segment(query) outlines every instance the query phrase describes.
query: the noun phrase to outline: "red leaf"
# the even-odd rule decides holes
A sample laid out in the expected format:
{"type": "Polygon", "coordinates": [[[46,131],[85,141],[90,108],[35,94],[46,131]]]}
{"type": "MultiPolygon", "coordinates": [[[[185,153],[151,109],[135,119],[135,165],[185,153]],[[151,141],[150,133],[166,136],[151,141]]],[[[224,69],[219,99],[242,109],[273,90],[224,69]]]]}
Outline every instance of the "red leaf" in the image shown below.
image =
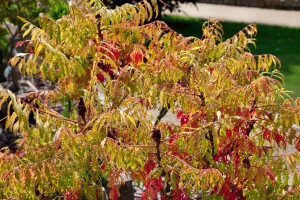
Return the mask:
{"type": "Polygon", "coordinates": [[[127,55],[125,59],[125,64],[128,64],[132,62],[132,58],[129,56],[131,55],[127,55]]]}
{"type": "Polygon", "coordinates": [[[229,181],[231,180],[225,180],[225,182],[221,188],[219,192],[219,196],[223,196],[225,200],[234,200],[239,199],[244,200],[243,194],[241,190],[234,184],[229,181]]]}
{"type": "Polygon", "coordinates": [[[162,184],[162,180],[161,177],[156,178],[158,179],[152,179],[148,180],[145,184],[146,189],[147,188],[145,192],[142,194],[143,198],[148,197],[152,198],[150,199],[155,199],[158,192],[163,188],[162,184]]]}
{"type": "Polygon", "coordinates": [[[187,124],[188,124],[189,120],[189,117],[186,115],[182,115],[180,120],[181,126],[183,126],[187,124]]]}
{"type": "Polygon", "coordinates": [[[151,188],[148,188],[143,192],[141,196],[141,200],[143,200],[156,199],[156,196],[157,194],[155,190],[152,189],[154,188],[149,187],[151,188]]]}
{"type": "Polygon", "coordinates": [[[214,69],[215,68],[211,67],[209,68],[210,74],[211,75],[213,73],[214,69]]]}
{"type": "Polygon", "coordinates": [[[101,170],[105,170],[106,166],[107,165],[103,164],[100,166],[101,170]]]}
{"type": "Polygon", "coordinates": [[[144,100],[146,99],[142,98],[139,100],[139,102],[142,106],[144,104],[144,100]]]}
{"type": "Polygon", "coordinates": [[[226,137],[227,139],[231,137],[232,135],[232,130],[226,130],[226,137]]]}
{"type": "Polygon", "coordinates": [[[140,199],[143,200],[148,200],[148,191],[147,190],[143,192],[140,199]]]}
{"type": "Polygon", "coordinates": [[[251,73],[252,75],[251,71],[247,70],[246,75],[247,80],[249,80],[250,82],[251,77],[251,73]]]}
{"type": "Polygon", "coordinates": [[[279,144],[280,146],[280,142],[282,142],[283,145],[286,146],[286,142],[284,138],[281,134],[277,133],[273,133],[274,138],[278,146],[279,144]]]}
{"type": "Polygon", "coordinates": [[[274,185],[275,182],[275,176],[273,172],[273,171],[268,168],[266,170],[267,177],[268,175],[274,185]]]}
{"type": "Polygon", "coordinates": [[[183,152],[179,154],[179,157],[182,159],[187,161],[189,158],[189,157],[188,153],[184,152],[183,152]]]}
{"type": "Polygon", "coordinates": [[[156,182],[156,185],[157,189],[156,187],[157,191],[159,191],[163,188],[162,181],[161,177],[159,177],[156,182]]]}
{"type": "Polygon", "coordinates": [[[239,133],[240,130],[239,126],[235,126],[233,129],[234,134],[235,133],[239,133]]]}
{"type": "Polygon", "coordinates": [[[221,155],[222,154],[218,151],[214,157],[213,158],[214,161],[218,161],[220,159],[221,155]]]}
{"type": "Polygon", "coordinates": [[[67,191],[64,195],[67,200],[69,200],[73,198],[73,196],[71,192],[67,191]]]}
{"type": "Polygon", "coordinates": [[[180,189],[176,190],[178,191],[172,190],[172,197],[173,195],[172,200],[189,200],[190,198],[180,189]]]}
{"type": "Polygon", "coordinates": [[[103,83],[105,79],[103,74],[101,72],[96,75],[99,82],[100,81],[102,83],[103,83]]]}
{"type": "Polygon", "coordinates": [[[34,54],[34,51],[32,46],[30,46],[29,52],[30,54],[34,54]]]}
{"type": "Polygon", "coordinates": [[[223,105],[220,109],[221,113],[225,112],[224,111],[224,109],[223,105]]]}
{"type": "Polygon", "coordinates": [[[235,197],[233,196],[230,190],[230,188],[229,184],[224,184],[221,189],[219,193],[225,197],[225,198],[223,199],[234,200],[235,197]]]}
{"type": "Polygon", "coordinates": [[[109,198],[113,200],[118,200],[119,194],[119,190],[116,186],[112,186],[112,187],[109,193],[109,198]]]}
{"type": "Polygon", "coordinates": [[[79,192],[75,191],[75,192],[70,191],[66,191],[64,195],[64,197],[68,200],[77,200],[79,197],[79,192]]]}
{"type": "Polygon", "coordinates": [[[177,116],[176,114],[177,119],[180,119],[183,113],[184,112],[180,109],[177,110],[177,116]]]}
{"type": "Polygon", "coordinates": [[[147,174],[149,174],[157,165],[157,163],[152,160],[147,160],[149,161],[145,164],[144,168],[147,174]]]}
{"type": "Polygon", "coordinates": [[[136,65],[140,62],[141,62],[143,58],[143,54],[141,52],[137,51],[135,51],[132,55],[132,60],[135,65],[136,65]]]}
{"type": "Polygon", "coordinates": [[[179,134],[178,133],[174,133],[176,134],[173,134],[170,138],[168,142],[170,143],[168,144],[172,144],[174,140],[176,140],[177,139],[179,134]]]}
{"type": "Polygon", "coordinates": [[[263,138],[269,141],[270,142],[271,131],[269,129],[265,129],[263,132],[263,138]]]}
{"type": "Polygon", "coordinates": [[[234,161],[235,165],[238,165],[240,161],[240,158],[238,154],[236,154],[234,158],[234,161]]]}
{"type": "Polygon", "coordinates": [[[112,50],[113,56],[115,60],[119,59],[120,55],[120,51],[117,50],[119,49],[113,48],[112,50]]]}
{"type": "Polygon", "coordinates": [[[15,48],[26,46],[24,45],[27,43],[31,43],[31,40],[25,40],[17,42],[16,41],[15,48]]]}

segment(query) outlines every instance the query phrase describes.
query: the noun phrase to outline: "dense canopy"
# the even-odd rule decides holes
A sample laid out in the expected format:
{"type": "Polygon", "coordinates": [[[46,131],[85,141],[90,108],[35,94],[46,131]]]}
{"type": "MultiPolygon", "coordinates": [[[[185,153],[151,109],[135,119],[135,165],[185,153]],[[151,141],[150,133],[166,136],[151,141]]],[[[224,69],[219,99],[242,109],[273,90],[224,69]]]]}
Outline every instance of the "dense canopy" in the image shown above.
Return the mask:
{"type": "MultiPolygon", "coordinates": [[[[282,85],[283,77],[276,67],[280,63],[274,55],[252,55],[248,46],[255,44],[256,26],[249,25],[229,39],[223,40],[222,26],[218,20],[210,20],[203,24],[203,38],[185,37],[171,29],[162,21],[148,22],[159,12],[155,2],[142,1],[136,4],[126,4],[114,9],[107,9],[100,1],[95,0],[88,2],[74,3],[70,8],[69,13],[56,21],[44,15],[40,19],[41,29],[23,19],[25,31],[23,36],[29,36],[35,51],[27,61],[17,58],[12,59],[11,63],[16,65],[22,73],[47,80],[57,85],[56,89],[27,94],[28,101],[22,101],[9,91],[1,91],[1,104],[9,97],[14,112],[7,116],[6,127],[22,135],[16,154],[2,153],[0,161],[1,187],[0,198],[16,198],[33,199],[38,198],[101,199],[103,180],[107,178],[110,199],[117,199],[124,174],[145,187],[141,199],[154,199],[158,196],[167,199],[187,199],[200,194],[211,199],[265,199],[296,198],[299,194],[299,172],[296,164],[299,160],[299,152],[295,150],[296,131],[291,126],[299,124],[299,100],[289,99],[282,85]],[[67,103],[68,111],[63,115],[53,110],[53,106],[67,103]],[[178,122],[163,120],[168,111],[177,116],[178,122]],[[35,115],[36,125],[29,124],[28,117],[30,113],[35,115]],[[154,109],[160,111],[157,116],[151,114],[154,109]],[[288,148],[293,150],[287,153],[283,150],[288,148]]],[[[300,148],[297,139],[296,148],[300,148]]]]}

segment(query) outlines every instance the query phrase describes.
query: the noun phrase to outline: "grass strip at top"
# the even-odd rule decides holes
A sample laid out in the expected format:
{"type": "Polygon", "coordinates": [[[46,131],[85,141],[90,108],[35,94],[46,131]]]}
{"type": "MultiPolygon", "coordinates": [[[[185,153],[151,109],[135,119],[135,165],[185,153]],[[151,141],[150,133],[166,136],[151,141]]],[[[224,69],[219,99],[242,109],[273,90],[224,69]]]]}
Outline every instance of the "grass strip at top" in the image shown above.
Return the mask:
{"type": "MultiPolygon", "coordinates": [[[[281,61],[282,66],[279,70],[284,74],[285,80],[284,86],[287,90],[294,91],[289,95],[295,98],[296,97],[300,97],[300,28],[295,28],[285,27],[266,25],[257,24],[258,33],[256,37],[256,48],[253,46],[251,46],[251,52],[254,54],[272,54],[278,57],[281,61]]],[[[166,15],[162,18],[168,25],[176,31],[186,36],[191,36],[202,37],[202,24],[207,20],[203,19],[189,17],[172,15],[166,15]]],[[[223,27],[224,31],[223,39],[225,40],[229,38],[244,28],[248,24],[244,23],[228,22],[222,22],[223,27]]]]}

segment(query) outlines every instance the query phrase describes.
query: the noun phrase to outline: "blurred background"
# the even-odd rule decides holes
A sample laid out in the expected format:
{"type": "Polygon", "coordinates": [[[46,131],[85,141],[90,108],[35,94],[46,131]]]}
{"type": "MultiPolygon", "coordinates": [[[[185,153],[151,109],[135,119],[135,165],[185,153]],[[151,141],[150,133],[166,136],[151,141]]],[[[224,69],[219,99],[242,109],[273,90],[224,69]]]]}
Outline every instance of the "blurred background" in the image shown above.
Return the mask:
{"type": "Polygon", "coordinates": [[[172,28],[186,36],[191,35],[201,37],[201,26],[206,19],[211,18],[216,18],[222,20],[224,31],[224,40],[232,36],[242,29],[248,24],[253,23],[257,25],[258,33],[256,37],[256,47],[251,47],[252,54],[272,54],[278,57],[281,61],[281,66],[280,71],[285,75],[285,81],[284,85],[287,90],[292,91],[289,95],[294,98],[300,97],[300,13],[300,0],[210,0],[198,0],[195,2],[191,2],[179,3],[178,9],[171,13],[168,9],[164,11],[164,18],[172,28]]]}
{"type": "MultiPolygon", "coordinates": [[[[193,36],[202,37],[201,25],[209,18],[217,18],[223,21],[224,35],[224,40],[232,36],[242,29],[248,24],[253,23],[257,24],[258,31],[256,47],[251,47],[252,54],[260,54],[264,53],[276,55],[281,61],[282,65],[281,70],[285,76],[285,88],[294,92],[289,95],[296,97],[300,97],[300,0],[162,0],[164,1],[157,0],[158,4],[162,11],[157,19],[166,21],[169,26],[178,32],[186,36],[193,36]]],[[[13,75],[12,70],[8,68],[10,58],[21,53],[29,53],[33,49],[21,47],[20,42],[27,39],[22,37],[22,29],[23,23],[16,17],[19,16],[28,20],[38,26],[38,16],[42,13],[56,20],[68,12],[70,0],[1,0],[0,9],[0,81],[13,89],[19,90],[18,82],[13,80],[20,78],[16,75],[13,75]]],[[[108,7],[113,8],[128,2],[133,3],[138,0],[103,0],[108,7]]]]}
{"type": "Polygon", "coordinates": [[[300,10],[300,1],[298,0],[198,0],[195,2],[202,3],[210,3],[214,4],[231,5],[237,6],[252,7],[268,8],[269,10],[270,8],[277,9],[298,10],[300,10]]]}

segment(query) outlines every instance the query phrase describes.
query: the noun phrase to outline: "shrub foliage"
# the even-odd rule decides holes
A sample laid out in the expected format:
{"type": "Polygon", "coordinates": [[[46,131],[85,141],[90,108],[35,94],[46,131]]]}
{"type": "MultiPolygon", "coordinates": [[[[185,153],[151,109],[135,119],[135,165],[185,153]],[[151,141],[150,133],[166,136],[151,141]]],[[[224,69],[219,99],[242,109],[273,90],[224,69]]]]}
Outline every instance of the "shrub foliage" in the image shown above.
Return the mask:
{"type": "Polygon", "coordinates": [[[280,63],[274,55],[251,55],[249,45],[255,44],[256,27],[251,24],[226,41],[222,39],[222,26],[218,20],[210,20],[203,24],[203,38],[185,37],[169,28],[167,24],[161,21],[145,23],[155,16],[158,11],[155,2],[143,1],[135,5],[125,4],[115,9],[108,9],[98,0],[71,5],[69,14],[55,21],[45,16],[40,18],[41,29],[24,20],[25,36],[30,34],[35,51],[27,61],[15,57],[11,62],[19,67],[22,73],[51,81],[57,85],[56,89],[27,94],[30,101],[22,101],[9,91],[1,91],[1,104],[9,97],[14,112],[8,115],[5,127],[22,134],[16,154],[2,153],[0,161],[1,184],[0,197],[32,199],[38,198],[101,199],[102,192],[101,188],[103,179],[107,176],[110,199],[117,199],[124,175],[145,187],[141,199],[155,199],[159,193],[162,199],[188,199],[198,194],[211,199],[265,199],[290,198],[299,196],[299,172],[297,168],[300,153],[294,149],[299,149],[299,142],[296,138],[296,132],[291,126],[299,124],[299,100],[289,99],[282,85],[283,76],[275,67],[280,63]],[[65,101],[67,99],[69,110],[64,116],[53,110],[53,106],[65,101]],[[178,121],[163,120],[167,112],[177,115],[178,121]],[[31,112],[35,115],[36,125],[29,124],[28,117],[31,112]],[[151,114],[150,110],[159,110],[158,116],[151,114]]]}

